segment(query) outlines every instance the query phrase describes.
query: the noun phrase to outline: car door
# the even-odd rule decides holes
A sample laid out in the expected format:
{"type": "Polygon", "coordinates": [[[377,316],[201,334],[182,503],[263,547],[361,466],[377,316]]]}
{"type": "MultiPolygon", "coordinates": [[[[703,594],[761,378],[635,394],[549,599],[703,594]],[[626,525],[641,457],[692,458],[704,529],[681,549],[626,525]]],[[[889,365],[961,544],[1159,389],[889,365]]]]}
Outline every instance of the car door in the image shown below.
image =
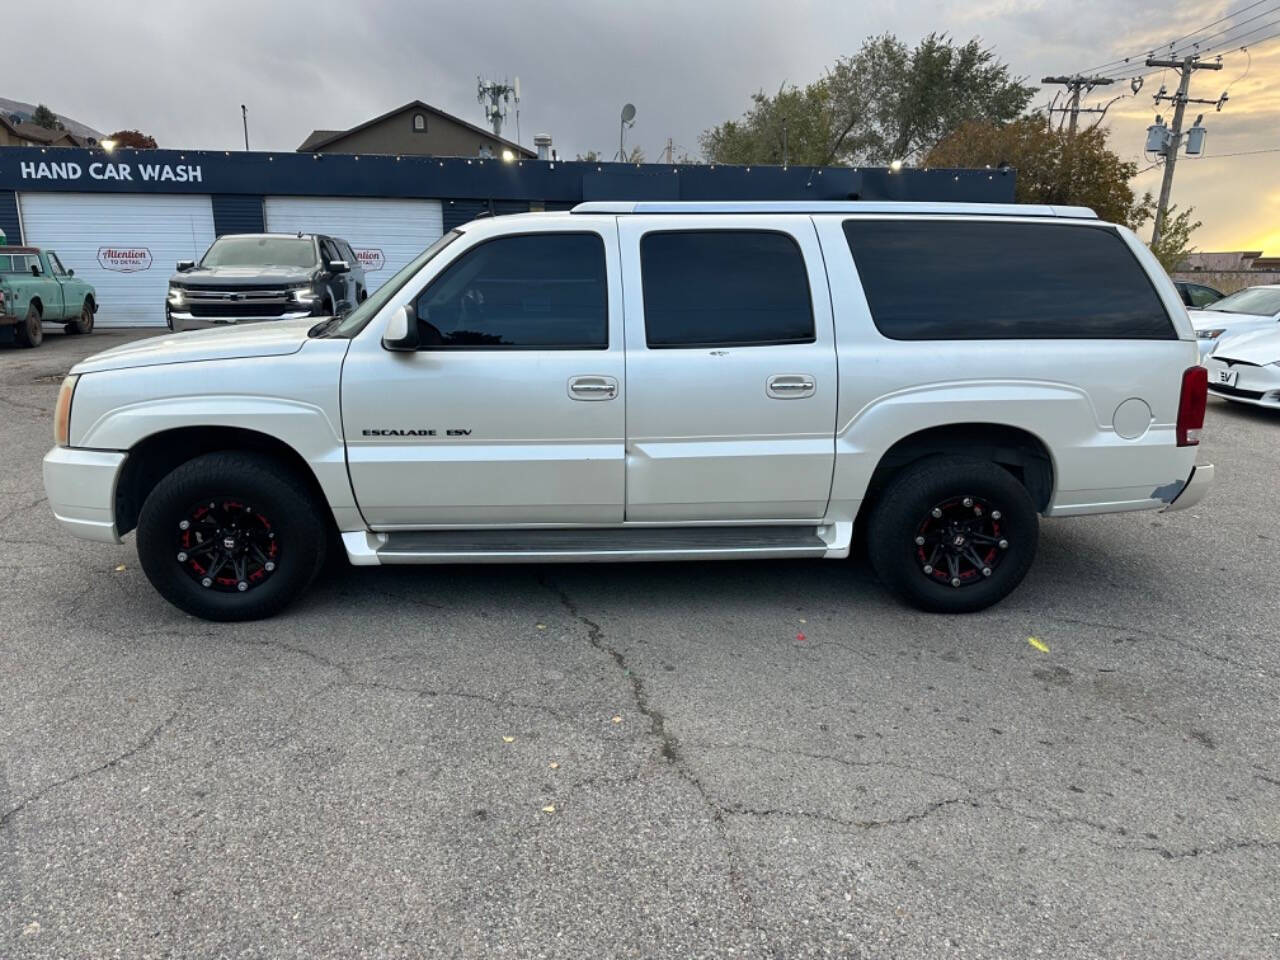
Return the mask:
{"type": "Polygon", "coordinates": [[[391,299],[373,325],[385,327],[385,317],[400,304],[411,304],[419,321],[421,345],[417,352],[390,352],[380,345],[381,329],[355,339],[343,368],[342,405],[350,477],[361,512],[373,529],[386,530],[455,525],[488,526],[615,524],[623,521],[625,388],[616,226],[612,218],[567,217],[521,224],[482,224],[468,231],[391,299]]]}
{"type": "Polygon", "coordinates": [[[47,321],[56,321],[65,318],[65,307],[62,287],[56,271],[60,270],[60,263],[55,269],[56,258],[46,252],[32,259],[39,265],[40,275],[37,285],[43,308],[41,317],[47,321]]]}
{"type": "Polygon", "coordinates": [[[770,216],[763,226],[760,218],[731,215],[622,217],[619,224],[626,309],[627,383],[627,520],[641,522],[699,522],[820,519],[827,508],[833,473],[837,382],[832,313],[816,230],[808,216],[770,216]]]}
{"type": "Polygon", "coordinates": [[[60,305],[59,319],[72,319],[78,317],[83,300],[83,296],[77,296],[77,291],[80,284],[71,276],[54,251],[46,251],[53,278],[57,286],[60,305]]]}

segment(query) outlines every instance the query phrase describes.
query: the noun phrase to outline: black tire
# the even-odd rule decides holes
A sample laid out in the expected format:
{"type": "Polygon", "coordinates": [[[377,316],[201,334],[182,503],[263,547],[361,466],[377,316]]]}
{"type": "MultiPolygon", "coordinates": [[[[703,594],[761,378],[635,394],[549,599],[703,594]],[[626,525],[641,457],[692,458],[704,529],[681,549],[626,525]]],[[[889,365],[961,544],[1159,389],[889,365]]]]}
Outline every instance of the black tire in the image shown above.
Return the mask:
{"type": "Polygon", "coordinates": [[[28,348],[38,347],[43,342],[43,322],[41,312],[37,306],[31,304],[23,321],[17,325],[15,332],[16,340],[20,346],[28,348]]]}
{"type": "Polygon", "coordinates": [[[911,605],[928,612],[965,613],[985,609],[1011,593],[1023,579],[1034,559],[1038,537],[1037,509],[1025,487],[1009,471],[989,461],[955,456],[936,456],[909,465],[891,480],[875,503],[868,523],[869,552],[873,568],[881,580],[911,605]]]}
{"type": "MultiPolygon", "coordinates": [[[[178,467],[159,482],[143,504],[137,528],[137,549],[142,568],[155,588],[173,605],[200,618],[216,621],[240,621],[267,618],[281,611],[308,587],[324,564],[328,535],[319,505],[303,480],[274,459],[257,453],[229,451],[202,455],[178,467]],[[273,566],[253,560],[247,552],[260,544],[270,551],[273,566]],[[226,553],[219,548],[224,531],[238,535],[239,543],[226,553]],[[234,569],[214,565],[235,552],[234,569]],[[195,553],[213,547],[200,555],[208,567],[201,569],[195,553]],[[237,582],[257,581],[241,592],[237,582]],[[198,533],[204,524],[213,536],[198,533]],[[242,521],[244,529],[232,529],[242,521]]],[[[230,548],[238,538],[229,535],[225,541],[230,548]]]]}
{"type": "Polygon", "coordinates": [[[87,298],[82,307],[79,319],[67,323],[64,328],[67,335],[85,335],[92,332],[94,324],[94,311],[92,301],[87,298]]]}

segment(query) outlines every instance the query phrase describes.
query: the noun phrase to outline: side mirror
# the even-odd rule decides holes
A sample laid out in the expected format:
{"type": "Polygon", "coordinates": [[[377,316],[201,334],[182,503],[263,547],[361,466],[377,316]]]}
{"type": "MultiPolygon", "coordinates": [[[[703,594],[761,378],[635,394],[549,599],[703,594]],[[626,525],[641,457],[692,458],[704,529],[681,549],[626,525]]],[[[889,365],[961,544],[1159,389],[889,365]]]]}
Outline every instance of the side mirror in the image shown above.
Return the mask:
{"type": "Polygon", "coordinates": [[[74,268],[68,268],[67,273],[68,277],[74,277],[75,273],[74,268]]]}
{"type": "Polygon", "coordinates": [[[41,269],[38,263],[31,263],[31,272],[33,276],[37,277],[41,276],[41,269]]]}
{"type": "Polygon", "coordinates": [[[412,304],[407,304],[393,312],[381,341],[384,348],[390,351],[415,351],[419,345],[419,338],[417,318],[412,304]]]}
{"type": "Polygon", "coordinates": [[[188,260],[179,260],[176,264],[176,268],[178,272],[185,272],[194,268],[195,264],[194,260],[186,259],[188,260]]]}
{"type": "Polygon", "coordinates": [[[345,260],[331,260],[328,265],[330,271],[336,274],[345,273],[350,271],[350,264],[345,260]]]}

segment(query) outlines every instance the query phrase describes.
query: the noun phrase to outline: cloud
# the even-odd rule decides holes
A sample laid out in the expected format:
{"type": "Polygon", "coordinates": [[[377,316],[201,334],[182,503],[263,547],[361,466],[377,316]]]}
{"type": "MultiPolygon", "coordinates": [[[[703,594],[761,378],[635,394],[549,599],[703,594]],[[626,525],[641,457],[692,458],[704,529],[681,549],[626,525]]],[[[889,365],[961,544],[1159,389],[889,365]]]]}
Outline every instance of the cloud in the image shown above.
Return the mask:
{"type": "MultiPolygon", "coordinates": [[[[408,0],[219,1],[200,5],[148,0],[106,5],[99,0],[53,0],[6,9],[6,96],[48,104],[99,129],[141,128],[169,147],[236,149],[242,145],[240,103],[248,104],[251,145],[256,149],[292,150],[315,128],[345,128],[417,97],[478,124],[484,119],[475,95],[476,75],[521,77],[520,136],[527,145],[535,133],[550,132],[563,155],[593,149],[613,153],[621,104],[632,101],[639,113],[627,140],[655,158],[669,138],[695,153],[700,132],[747,109],[751,92],[816,79],[838,56],[852,54],[866,37],[889,30],[910,42],[932,31],[980,37],[1020,75],[1030,78],[1087,68],[1150,49],[1223,15],[1227,2],[1078,0],[1066,6],[1037,0],[903,0],[893,4],[863,0],[795,0],[787,4],[757,0],[648,1],[566,0],[533,4],[496,0],[484,5],[408,0]],[[41,44],[16,42],[14,38],[46,36],[52,21],[73,58],[51,58],[41,44]]],[[[1280,118],[1280,40],[1254,50],[1251,72],[1233,88],[1227,109],[1212,116],[1210,143],[1214,149],[1274,147],[1280,118]]],[[[1262,169],[1242,160],[1188,162],[1217,165],[1217,177],[1178,172],[1177,202],[1195,205],[1207,224],[1202,235],[1233,247],[1261,230],[1256,205],[1237,201],[1243,172],[1262,169]]],[[[1112,108],[1113,144],[1125,156],[1140,156],[1144,128],[1154,115],[1147,91],[1112,108]]],[[[1220,85],[1243,72],[1245,56],[1231,55],[1218,80],[1196,80],[1197,95],[1216,96],[1220,85]]],[[[516,133],[514,112],[505,133],[516,133]]]]}

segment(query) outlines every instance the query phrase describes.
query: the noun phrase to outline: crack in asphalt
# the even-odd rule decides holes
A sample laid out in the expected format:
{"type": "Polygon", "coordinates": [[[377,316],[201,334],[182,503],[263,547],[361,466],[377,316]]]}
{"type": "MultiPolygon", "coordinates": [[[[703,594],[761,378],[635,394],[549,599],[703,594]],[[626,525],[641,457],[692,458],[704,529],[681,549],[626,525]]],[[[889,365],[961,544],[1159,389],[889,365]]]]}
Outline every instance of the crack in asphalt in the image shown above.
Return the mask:
{"type": "Polygon", "coordinates": [[[1140,627],[1102,621],[1097,621],[1067,617],[1055,614],[1050,614],[1045,618],[1069,625],[1088,626],[1157,638],[1216,662],[1222,663],[1256,675],[1261,674],[1272,679],[1280,679],[1280,672],[1257,663],[1251,663],[1239,660],[1200,646],[1175,635],[1140,627]]]}
{"type": "Polygon", "coordinates": [[[0,829],[4,829],[12,819],[30,804],[67,785],[115,767],[154,746],[162,733],[176,720],[180,711],[175,710],[163,721],[152,729],[139,743],[120,754],[94,767],[78,772],[49,784],[23,799],[8,811],[0,815],[0,829]]]}
{"type": "Polygon", "coordinates": [[[327,689],[354,688],[400,693],[426,698],[458,699],[482,702],[498,708],[520,709],[543,713],[563,722],[570,722],[572,718],[548,705],[511,699],[507,697],[431,687],[392,683],[358,676],[349,664],[331,659],[306,648],[276,640],[228,638],[227,642],[238,645],[279,649],[290,654],[303,657],[325,668],[338,672],[343,679],[322,686],[311,695],[316,695],[327,689]]]}
{"type": "Polygon", "coordinates": [[[678,739],[668,730],[665,715],[652,705],[643,678],[630,667],[625,655],[607,643],[603,628],[595,621],[581,613],[576,603],[566,590],[539,575],[538,582],[556,597],[570,616],[586,629],[588,643],[596,650],[610,658],[628,684],[637,711],[649,721],[650,733],[658,742],[660,756],[680,778],[693,787],[711,816],[715,831],[725,851],[728,868],[728,879],[737,896],[746,921],[759,938],[767,956],[767,937],[756,917],[753,899],[740,864],[740,856],[728,832],[726,808],[713,797],[698,777],[690,768],[681,751],[678,739]]]}
{"type": "Polygon", "coordinates": [[[31,502],[16,506],[0,516],[0,524],[5,523],[22,512],[33,509],[43,503],[47,501],[47,496],[43,496],[31,502]]]}
{"type": "Polygon", "coordinates": [[[946,798],[932,802],[919,811],[898,817],[875,820],[851,820],[820,812],[777,808],[751,808],[741,804],[731,804],[724,809],[731,815],[758,817],[787,817],[809,819],[849,828],[870,830],[904,825],[924,820],[940,810],[959,804],[975,808],[983,806],[975,796],[961,796],[946,798]]]}

